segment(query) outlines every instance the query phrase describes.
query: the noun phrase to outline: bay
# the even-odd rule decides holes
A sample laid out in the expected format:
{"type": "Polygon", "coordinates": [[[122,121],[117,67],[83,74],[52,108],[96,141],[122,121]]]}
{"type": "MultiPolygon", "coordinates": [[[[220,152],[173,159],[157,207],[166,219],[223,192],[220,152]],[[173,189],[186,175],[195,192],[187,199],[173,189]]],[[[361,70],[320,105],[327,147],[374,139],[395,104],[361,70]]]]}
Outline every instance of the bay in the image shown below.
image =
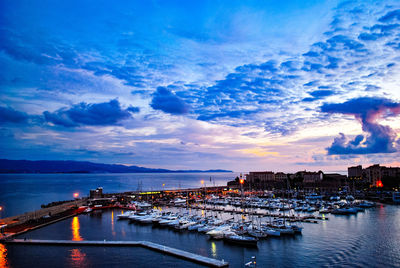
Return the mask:
{"type": "Polygon", "coordinates": [[[79,193],[80,197],[88,196],[90,189],[95,189],[98,187],[103,187],[105,193],[113,193],[131,191],[140,189],[145,190],[156,190],[201,187],[201,180],[205,180],[205,185],[212,186],[226,185],[227,181],[234,179],[239,173],[227,173],[131,173],[127,174],[123,173],[114,174],[0,174],[0,206],[4,207],[0,214],[0,218],[12,216],[39,209],[42,204],[47,204],[51,202],[65,200],[73,200],[73,193],[79,193]]]}

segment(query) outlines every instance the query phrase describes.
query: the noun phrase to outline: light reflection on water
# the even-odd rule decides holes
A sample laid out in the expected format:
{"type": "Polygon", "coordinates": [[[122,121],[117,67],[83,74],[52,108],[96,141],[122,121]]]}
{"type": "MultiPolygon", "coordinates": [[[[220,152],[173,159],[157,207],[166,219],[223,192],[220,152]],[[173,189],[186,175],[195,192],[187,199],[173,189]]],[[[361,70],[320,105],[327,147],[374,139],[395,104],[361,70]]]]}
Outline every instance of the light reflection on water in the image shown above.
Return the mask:
{"type": "Polygon", "coordinates": [[[84,267],[84,266],[86,263],[86,254],[81,251],[81,249],[73,248],[75,249],[71,249],[70,252],[71,266],[74,267],[84,267]]]}
{"type": "Polygon", "coordinates": [[[216,242],[211,242],[211,249],[212,257],[216,258],[217,256],[217,247],[215,243],[216,242]]]}
{"type": "Polygon", "coordinates": [[[0,267],[4,267],[5,268],[10,266],[8,266],[7,255],[7,249],[4,244],[1,244],[0,242],[0,267]]]}
{"type": "MultiPolygon", "coordinates": [[[[75,248],[70,250],[70,254],[71,266],[74,267],[81,267],[85,264],[86,260],[86,254],[81,251],[81,249],[75,248]]],[[[80,234],[80,229],[79,216],[74,216],[71,222],[72,236],[72,240],[75,241],[82,241],[83,239],[80,234]]]]}
{"type": "Polygon", "coordinates": [[[82,241],[83,239],[80,235],[79,229],[80,231],[80,225],[78,216],[74,216],[71,223],[72,235],[72,240],[75,241],[82,241]]]}

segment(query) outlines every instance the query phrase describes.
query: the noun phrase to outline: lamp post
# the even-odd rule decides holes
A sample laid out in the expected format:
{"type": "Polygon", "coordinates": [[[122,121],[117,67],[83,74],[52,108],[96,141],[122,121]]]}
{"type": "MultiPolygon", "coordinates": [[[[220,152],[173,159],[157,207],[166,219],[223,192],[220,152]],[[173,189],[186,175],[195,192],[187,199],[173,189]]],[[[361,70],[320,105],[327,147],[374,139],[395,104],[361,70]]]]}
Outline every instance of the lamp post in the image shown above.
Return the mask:
{"type": "Polygon", "coordinates": [[[75,200],[75,206],[78,207],[77,201],[79,196],[79,193],[77,192],[76,191],[73,195],[73,196],[75,200]]]}
{"type": "Polygon", "coordinates": [[[243,216],[245,211],[244,208],[244,203],[243,205],[244,198],[244,194],[243,189],[244,179],[242,178],[242,174],[240,174],[240,180],[239,180],[241,188],[241,206],[243,214],[242,215],[242,223],[243,221],[243,216]]]}
{"type": "MultiPolygon", "coordinates": [[[[203,180],[201,180],[202,187],[204,185],[203,191],[204,190],[203,196],[204,210],[205,212],[206,213],[206,209],[205,194],[206,196],[205,181],[203,180]]],[[[205,213],[205,216],[207,215],[205,213]]]]}

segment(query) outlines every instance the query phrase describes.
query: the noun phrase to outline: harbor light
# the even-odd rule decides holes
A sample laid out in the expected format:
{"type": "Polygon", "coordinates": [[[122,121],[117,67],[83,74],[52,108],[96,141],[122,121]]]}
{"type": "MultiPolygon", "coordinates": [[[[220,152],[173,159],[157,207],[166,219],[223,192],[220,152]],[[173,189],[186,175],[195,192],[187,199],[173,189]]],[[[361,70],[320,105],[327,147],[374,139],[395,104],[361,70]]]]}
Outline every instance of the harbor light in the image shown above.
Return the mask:
{"type": "Polygon", "coordinates": [[[75,193],[73,194],[74,198],[78,198],[79,197],[79,193],[75,193]]]}

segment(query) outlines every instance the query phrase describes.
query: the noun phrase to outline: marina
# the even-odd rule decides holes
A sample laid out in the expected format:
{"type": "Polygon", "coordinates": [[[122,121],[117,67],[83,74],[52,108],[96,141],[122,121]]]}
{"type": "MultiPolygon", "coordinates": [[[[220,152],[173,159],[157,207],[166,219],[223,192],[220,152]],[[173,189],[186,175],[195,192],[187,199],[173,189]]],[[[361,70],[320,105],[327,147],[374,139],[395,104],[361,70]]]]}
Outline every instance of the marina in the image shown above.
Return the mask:
{"type": "MultiPolygon", "coordinates": [[[[72,255],[64,255],[66,267],[71,267],[70,263],[75,260],[95,262],[93,255],[104,263],[106,257],[94,247],[119,256],[114,265],[120,262],[135,263],[143,256],[157,256],[166,262],[153,267],[165,267],[177,262],[188,267],[199,265],[213,266],[199,260],[202,256],[222,265],[234,267],[246,264],[254,257],[260,265],[274,266],[277,256],[281,256],[289,266],[309,263],[308,260],[321,261],[321,247],[330,248],[327,238],[337,240],[329,251],[332,256],[325,256],[321,266],[349,264],[351,259],[356,257],[349,251],[344,253],[347,257],[343,259],[333,257],[339,253],[338,247],[348,248],[349,238],[363,241],[363,238],[356,238],[368,229],[376,229],[377,225],[362,227],[377,221],[384,215],[389,218],[379,224],[391,224],[397,217],[399,207],[366,200],[360,200],[348,194],[325,196],[305,194],[294,197],[288,192],[271,192],[225,191],[226,187],[220,186],[157,191],[140,191],[108,193],[101,188],[95,188],[88,197],[78,197],[75,201],[57,202],[39,210],[3,219],[9,222],[10,226],[2,227],[3,251],[3,260],[17,265],[21,260],[16,255],[23,247],[28,247],[37,254],[31,257],[40,263],[46,252],[56,245],[60,252],[74,251],[72,255]],[[285,254],[286,249],[300,254],[301,263],[285,254]],[[344,233],[342,238],[336,237],[338,232],[344,233]],[[303,247],[314,250],[308,251],[298,250],[303,247]]],[[[396,263],[393,258],[400,256],[400,252],[390,251],[382,253],[384,262],[396,263]]],[[[393,245],[392,237],[387,237],[385,233],[372,233],[365,237],[381,235],[373,238],[378,241],[384,237],[393,245]]],[[[358,247],[369,253],[372,249],[361,243],[358,247]]],[[[395,224],[384,228],[396,229],[395,224]]]]}
{"type": "MultiPolygon", "coordinates": [[[[179,231],[169,227],[158,227],[152,224],[131,223],[127,220],[118,220],[117,215],[127,212],[120,209],[107,209],[100,212],[79,215],[17,236],[16,239],[90,241],[147,241],[175,248],[219,260],[229,261],[230,267],[240,267],[254,256],[261,267],[278,265],[306,267],[312,263],[319,263],[316,267],[327,266],[338,266],[349,265],[356,262],[362,265],[370,265],[377,267],[389,262],[394,264],[384,267],[395,267],[399,265],[397,256],[400,256],[399,248],[397,219],[400,214],[396,206],[379,204],[375,207],[361,212],[356,215],[332,215],[329,221],[323,221],[318,224],[305,224],[301,235],[271,236],[259,240],[256,247],[250,247],[227,242],[222,239],[212,239],[204,233],[189,231],[179,231]],[[371,253],[380,250],[380,257],[375,259],[371,253]]],[[[102,264],[109,263],[111,267],[115,267],[122,262],[129,264],[145,256],[141,261],[142,265],[149,259],[162,260],[161,256],[147,251],[143,252],[141,248],[119,247],[106,247],[102,250],[90,247],[76,247],[81,253],[79,259],[71,251],[71,246],[58,246],[55,250],[48,246],[38,247],[25,245],[14,245],[8,244],[6,256],[11,263],[18,264],[23,261],[19,257],[27,246],[34,252],[25,256],[39,263],[50,262],[46,256],[49,252],[65,260],[65,263],[89,261],[93,264],[102,264]]],[[[179,267],[196,267],[189,263],[182,263],[176,259],[163,266],[168,266],[174,263],[179,267]]],[[[160,264],[153,267],[164,267],[160,264]]]]}

